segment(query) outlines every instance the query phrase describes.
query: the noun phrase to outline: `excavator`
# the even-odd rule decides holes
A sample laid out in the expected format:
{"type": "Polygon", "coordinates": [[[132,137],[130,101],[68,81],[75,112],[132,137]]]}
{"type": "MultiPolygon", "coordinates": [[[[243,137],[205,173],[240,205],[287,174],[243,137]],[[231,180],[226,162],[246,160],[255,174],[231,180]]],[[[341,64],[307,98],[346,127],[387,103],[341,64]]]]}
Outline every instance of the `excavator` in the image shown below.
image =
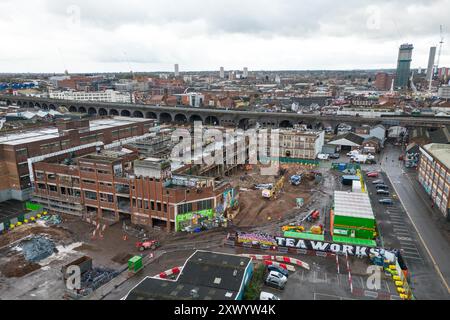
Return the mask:
{"type": "Polygon", "coordinates": [[[262,197],[267,199],[271,199],[271,200],[275,199],[283,187],[285,182],[285,178],[286,177],[282,176],[273,187],[272,189],[266,189],[262,190],[262,197]]]}

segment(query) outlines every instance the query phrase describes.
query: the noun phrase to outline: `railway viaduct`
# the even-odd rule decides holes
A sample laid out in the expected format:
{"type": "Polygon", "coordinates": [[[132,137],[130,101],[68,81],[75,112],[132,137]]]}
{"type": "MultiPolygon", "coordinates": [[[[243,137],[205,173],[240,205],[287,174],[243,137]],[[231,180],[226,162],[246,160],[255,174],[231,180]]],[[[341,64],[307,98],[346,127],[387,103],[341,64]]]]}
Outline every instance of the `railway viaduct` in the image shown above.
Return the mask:
{"type": "Polygon", "coordinates": [[[135,104],[73,101],[21,96],[0,95],[0,100],[9,105],[16,105],[23,108],[38,108],[44,110],[55,110],[61,107],[65,107],[71,112],[86,113],[93,116],[117,116],[147,118],[155,119],[162,123],[174,122],[181,123],[200,121],[207,125],[239,126],[245,128],[257,122],[264,126],[273,127],[290,127],[296,124],[305,124],[313,128],[321,128],[329,126],[334,128],[341,123],[346,123],[352,125],[359,125],[363,124],[374,125],[381,124],[387,127],[399,125],[406,127],[439,127],[450,124],[450,118],[436,117],[422,117],[398,116],[375,118],[366,118],[351,116],[337,116],[309,114],[241,111],[235,110],[181,107],[156,106],[135,104]]]}

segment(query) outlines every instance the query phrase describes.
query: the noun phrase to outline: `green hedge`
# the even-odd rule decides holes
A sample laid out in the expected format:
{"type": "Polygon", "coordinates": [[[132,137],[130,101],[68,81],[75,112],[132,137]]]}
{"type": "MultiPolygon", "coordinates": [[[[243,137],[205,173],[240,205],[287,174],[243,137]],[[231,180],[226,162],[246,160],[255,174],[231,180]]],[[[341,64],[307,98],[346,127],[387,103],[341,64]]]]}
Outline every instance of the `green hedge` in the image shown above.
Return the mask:
{"type": "Polygon", "coordinates": [[[266,266],[262,264],[259,264],[254,270],[252,278],[244,294],[244,300],[259,300],[260,295],[264,281],[265,272],[266,266]]]}

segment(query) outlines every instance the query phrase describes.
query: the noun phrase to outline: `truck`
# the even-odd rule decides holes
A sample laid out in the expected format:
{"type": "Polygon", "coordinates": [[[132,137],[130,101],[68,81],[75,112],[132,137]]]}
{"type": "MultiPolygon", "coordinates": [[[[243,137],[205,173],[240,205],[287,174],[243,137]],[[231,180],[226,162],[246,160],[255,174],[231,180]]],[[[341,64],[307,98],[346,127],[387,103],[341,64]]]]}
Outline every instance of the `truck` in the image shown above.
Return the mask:
{"type": "Polygon", "coordinates": [[[293,185],[297,186],[301,184],[302,179],[302,175],[294,175],[290,177],[290,183],[293,185]]]}
{"type": "Polygon", "coordinates": [[[359,154],[358,155],[352,156],[351,160],[354,162],[359,163],[368,163],[374,160],[374,156],[370,155],[371,154],[367,155],[359,154]]]}

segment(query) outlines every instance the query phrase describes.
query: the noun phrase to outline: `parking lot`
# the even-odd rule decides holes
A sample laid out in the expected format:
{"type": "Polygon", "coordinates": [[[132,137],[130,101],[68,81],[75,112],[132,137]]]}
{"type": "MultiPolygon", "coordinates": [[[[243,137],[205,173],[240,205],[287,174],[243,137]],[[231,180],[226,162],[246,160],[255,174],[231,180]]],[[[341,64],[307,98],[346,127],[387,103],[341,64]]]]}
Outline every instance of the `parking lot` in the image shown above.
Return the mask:
{"type": "Polygon", "coordinates": [[[366,182],[368,190],[377,222],[378,230],[380,234],[381,245],[386,248],[399,249],[404,260],[408,268],[410,276],[410,285],[416,298],[421,300],[426,299],[442,299],[443,295],[439,279],[435,273],[433,263],[422,244],[419,237],[412,224],[391,183],[398,183],[398,181],[390,181],[384,172],[380,172],[379,178],[366,178],[366,182]],[[378,202],[379,199],[389,197],[377,195],[375,185],[371,182],[378,179],[384,180],[384,184],[389,185],[390,197],[394,201],[394,205],[383,205],[378,202]],[[414,290],[417,286],[421,290],[414,290]]]}
{"type": "Polygon", "coordinates": [[[370,265],[368,259],[349,258],[350,272],[350,278],[347,268],[346,258],[342,256],[338,257],[339,268],[334,258],[313,257],[299,258],[310,262],[311,270],[299,269],[295,272],[290,272],[287,283],[283,291],[275,288],[264,285],[262,291],[269,292],[284,300],[372,300],[376,299],[385,300],[394,300],[399,298],[396,289],[395,285],[391,278],[381,273],[382,278],[380,283],[381,287],[376,289],[372,289],[368,287],[368,281],[367,267],[370,265]]]}
{"type": "Polygon", "coordinates": [[[407,218],[403,208],[389,180],[382,171],[378,178],[366,178],[366,182],[371,201],[376,217],[379,230],[381,237],[381,245],[387,248],[401,249],[402,257],[406,260],[407,264],[413,262],[423,264],[423,254],[419,249],[420,245],[410,222],[407,218]],[[372,182],[376,180],[382,180],[389,188],[390,196],[382,195],[378,195],[375,185],[372,182]],[[393,200],[393,205],[380,204],[378,200],[388,198],[393,200]]]}

